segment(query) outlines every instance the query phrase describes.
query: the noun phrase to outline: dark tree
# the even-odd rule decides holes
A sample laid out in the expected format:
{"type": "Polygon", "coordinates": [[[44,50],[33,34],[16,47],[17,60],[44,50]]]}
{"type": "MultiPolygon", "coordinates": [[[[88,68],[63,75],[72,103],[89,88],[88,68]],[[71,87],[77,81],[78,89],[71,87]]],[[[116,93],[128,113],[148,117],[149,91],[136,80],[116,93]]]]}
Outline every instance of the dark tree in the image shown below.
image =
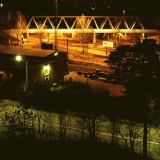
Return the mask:
{"type": "Polygon", "coordinates": [[[158,75],[159,75],[158,71],[160,67],[160,63],[158,58],[159,56],[156,51],[156,45],[155,40],[145,39],[143,42],[132,47],[130,46],[124,46],[117,48],[117,51],[113,53],[109,56],[109,60],[113,63],[117,64],[118,63],[120,75],[122,76],[122,79],[128,79],[127,83],[124,82],[124,83],[126,90],[124,93],[125,94],[127,99],[126,101],[128,105],[126,105],[126,109],[124,109],[125,113],[129,116],[125,117],[125,118],[138,121],[143,122],[144,127],[143,136],[143,157],[147,159],[147,124],[151,122],[151,117],[149,117],[150,111],[149,104],[151,100],[153,100],[156,95],[159,94],[159,86],[160,88],[158,81],[159,80],[158,75]],[[139,74],[135,73],[139,72],[139,74]],[[125,75],[130,75],[128,76],[125,75]]]}

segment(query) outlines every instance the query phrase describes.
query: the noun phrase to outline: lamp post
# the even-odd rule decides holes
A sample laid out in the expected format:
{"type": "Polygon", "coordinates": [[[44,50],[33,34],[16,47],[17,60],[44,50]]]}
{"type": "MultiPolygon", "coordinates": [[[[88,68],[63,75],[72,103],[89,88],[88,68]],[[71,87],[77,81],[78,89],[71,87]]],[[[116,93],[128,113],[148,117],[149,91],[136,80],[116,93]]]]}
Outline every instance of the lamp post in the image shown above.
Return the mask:
{"type": "Polygon", "coordinates": [[[3,3],[0,3],[1,13],[1,41],[3,41],[3,34],[2,36],[3,32],[3,14],[2,10],[3,6],[3,3]]]}
{"type": "MultiPolygon", "coordinates": [[[[26,64],[25,62],[26,66],[25,65],[26,70],[26,80],[25,84],[24,91],[26,91],[28,86],[28,62],[26,60],[26,64]]],[[[23,60],[22,59],[22,56],[18,55],[17,57],[16,55],[16,60],[19,61],[23,60]]]]}

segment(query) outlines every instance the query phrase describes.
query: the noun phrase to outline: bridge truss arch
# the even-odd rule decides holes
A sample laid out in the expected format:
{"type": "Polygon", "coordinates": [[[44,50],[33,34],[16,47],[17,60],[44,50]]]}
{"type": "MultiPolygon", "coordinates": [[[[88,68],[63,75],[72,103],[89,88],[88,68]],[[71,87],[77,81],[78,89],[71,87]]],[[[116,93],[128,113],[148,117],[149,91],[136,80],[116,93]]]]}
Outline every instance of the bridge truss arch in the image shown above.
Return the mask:
{"type": "MultiPolygon", "coordinates": [[[[98,33],[109,34],[122,34],[126,35],[127,34],[133,37],[133,34],[138,34],[140,40],[143,39],[144,35],[147,34],[158,35],[159,31],[158,30],[150,29],[145,29],[139,17],[125,16],[86,16],[82,15],[83,16],[39,16],[25,17],[27,22],[27,24],[25,28],[21,29],[22,34],[23,33],[27,33],[28,36],[31,33],[41,33],[54,34],[56,29],[56,33],[61,34],[66,34],[81,33],[83,28],[83,32],[87,33],[100,34],[98,33]],[[83,19],[85,19],[85,26],[82,22],[83,19]],[[77,28],[77,23],[79,23],[79,25],[77,28]]],[[[95,38],[96,40],[96,36],[92,36],[95,38]]]]}
{"type": "MultiPolygon", "coordinates": [[[[57,32],[71,33],[74,31],[78,31],[83,28],[87,31],[85,32],[90,32],[90,26],[91,26],[95,33],[113,33],[117,32],[126,33],[155,33],[158,31],[156,30],[146,30],[143,25],[139,18],[140,17],[122,16],[84,16],[86,21],[87,21],[87,25],[85,25],[85,29],[82,23],[79,24],[82,25],[78,28],[76,28],[76,23],[79,22],[83,15],[81,16],[54,16],[32,16],[27,23],[26,29],[25,27],[22,32],[35,33],[40,31],[40,30],[44,32],[52,32],[56,29],[59,31],[57,32]],[[57,20],[57,25],[55,25],[56,19],[55,21],[55,17],[57,20]]],[[[26,19],[28,18],[27,16],[26,19]]]]}

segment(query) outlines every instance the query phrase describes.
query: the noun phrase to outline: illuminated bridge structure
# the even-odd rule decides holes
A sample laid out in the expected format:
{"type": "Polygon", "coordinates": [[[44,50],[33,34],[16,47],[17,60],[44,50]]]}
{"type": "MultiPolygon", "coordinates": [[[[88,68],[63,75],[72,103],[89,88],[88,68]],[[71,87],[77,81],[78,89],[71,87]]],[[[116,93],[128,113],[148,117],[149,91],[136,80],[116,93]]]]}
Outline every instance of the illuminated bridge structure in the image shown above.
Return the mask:
{"type": "Polygon", "coordinates": [[[155,35],[159,35],[160,31],[152,29],[145,29],[139,18],[140,17],[122,16],[83,16],[85,17],[81,16],[39,16],[25,17],[27,21],[27,26],[20,31],[23,33],[27,33],[28,37],[30,33],[46,33],[50,34],[50,33],[54,34],[56,29],[56,31],[57,35],[62,34],[68,34],[70,33],[73,38],[74,33],[81,33],[82,31],[86,33],[93,33],[94,41],[96,41],[96,34],[102,33],[105,34],[123,34],[123,36],[130,35],[127,37],[133,37],[133,34],[138,34],[138,36],[139,40],[143,39],[145,35],[150,35],[148,34],[155,35]],[[77,28],[77,24],[78,22],[79,26],[77,28]]]}

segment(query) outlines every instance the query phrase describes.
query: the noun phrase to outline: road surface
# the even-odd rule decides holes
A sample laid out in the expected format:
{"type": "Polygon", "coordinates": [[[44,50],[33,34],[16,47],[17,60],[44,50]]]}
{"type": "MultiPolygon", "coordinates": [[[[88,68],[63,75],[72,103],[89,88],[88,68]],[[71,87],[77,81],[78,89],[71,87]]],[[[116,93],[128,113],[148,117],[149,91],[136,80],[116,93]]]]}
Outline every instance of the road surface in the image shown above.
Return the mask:
{"type": "Polygon", "coordinates": [[[64,76],[64,80],[65,79],[73,78],[71,79],[77,81],[82,82],[86,82],[94,88],[94,87],[98,87],[109,91],[111,95],[117,96],[119,97],[125,95],[120,91],[125,91],[125,89],[123,85],[115,84],[113,84],[105,82],[98,80],[92,80],[88,78],[84,77],[84,75],[79,75],[75,72],[70,72],[70,73],[64,76]]]}

